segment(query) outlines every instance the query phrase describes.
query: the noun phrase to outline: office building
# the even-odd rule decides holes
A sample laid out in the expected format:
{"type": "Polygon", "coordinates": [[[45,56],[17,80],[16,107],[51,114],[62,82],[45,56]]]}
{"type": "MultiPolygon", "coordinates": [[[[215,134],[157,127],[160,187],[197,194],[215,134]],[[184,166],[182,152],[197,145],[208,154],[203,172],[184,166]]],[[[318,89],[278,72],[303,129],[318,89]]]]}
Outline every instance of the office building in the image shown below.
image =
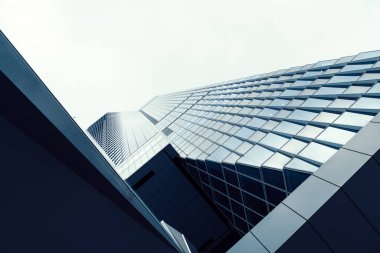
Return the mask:
{"type": "MultiPolygon", "coordinates": [[[[332,60],[326,60],[311,64],[201,87],[155,97],[138,112],[140,117],[144,116],[144,125],[159,135],[160,140],[174,149],[178,155],[175,160],[195,181],[242,236],[263,226],[268,219],[258,223],[269,213],[273,216],[283,208],[288,196],[309,177],[315,174],[307,182],[313,180],[334,161],[346,161],[355,156],[344,157],[345,146],[360,138],[362,134],[372,123],[380,109],[380,50],[332,60]]],[[[125,123],[130,121],[121,113],[117,113],[120,123],[110,122],[106,119],[99,121],[89,128],[90,132],[115,163],[117,172],[127,181],[154,156],[154,145],[149,144],[139,149],[139,144],[126,143],[130,138],[128,134],[122,139],[123,144],[114,144],[122,140],[115,136],[115,132],[125,133],[125,123]],[[129,152],[137,147],[138,155],[134,156],[129,152]]],[[[141,143],[156,143],[156,137],[148,131],[143,131],[145,138],[141,143]]],[[[278,250],[264,245],[266,244],[253,235],[266,252],[278,250]]],[[[309,202],[323,190],[316,187],[315,192],[310,195],[309,202]]],[[[374,230],[370,239],[379,238],[378,230],[374,230]]],[[[270,245],[270,225],[267,225],[267,239],[270,245]]],[[[325,240],[321,240],[328,249],[332,249],[325,240]]],[[[372,128],[373,136],[379,136],[372,128]]],[[[373,141],[379,143],[378,138],[373,137],[373,141]]],[[[375,226],[368,220],[370,228],[375,226]]],[[[350,152],[354,152],[355,148],[349,148],[350,152]]],[[[374,207],[378,205],[374,200],[374,207]]],[[[323,222],[330,222],[328,218],[323,222]]]]}
{"type": "Polygon", "coordinates": [[[0,33],[0,151],[1,156],[0,213],[0,252],[224,252],[380,252],[380,205],[378,201],[380,170],[380,51],[367,52],[334,60],[329,60],[155,97],[138,112],[108,113],[89,128],[90,136],[83,132],[2,33],[0,33]]]}

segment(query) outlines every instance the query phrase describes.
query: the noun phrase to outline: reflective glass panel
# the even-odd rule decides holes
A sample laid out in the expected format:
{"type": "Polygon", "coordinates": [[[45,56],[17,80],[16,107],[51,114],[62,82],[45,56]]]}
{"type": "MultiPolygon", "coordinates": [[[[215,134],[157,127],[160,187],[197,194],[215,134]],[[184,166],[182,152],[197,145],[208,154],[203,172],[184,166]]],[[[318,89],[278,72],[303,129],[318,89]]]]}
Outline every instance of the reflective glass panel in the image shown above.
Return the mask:
{"type": "Polygon", "coordinates": [[[373,117],[373,116],[368,115],[364,114],[348,112],[344,112],[334,123],[339,124],[346,125],[363,126],[367,124],[373,117]]]}
{"type": "Polygon", "coordinates": [[[285,167],[285,168],[295,170],[309,172],[313,173],[314,172],[318,169],[318,167],[314,165],[302,160],[298,158],[293,158],[285,167]]]}
{"type": "Polygon", "coordinates": [[[309,98],[300,106],[303,107],[326,107],[333,101],[325,99],[321,99],[309,98]]]}
{"type": "Polygon", "coordinates": [[[230,137],[223,145],[228,148],[232,150],[236,149],[237,147],[243,143],[242,141],[234,137],[230,137]]]}
{"type": "Polygon", "coordinates": [[[302,110],[298,110],[298,109],[293,112],[293,113],[288,116],[288,119],[293,119],[309,121],[313,119],[317,114],[318,113],[302,110]]]}
{"type": "Polygon", "coordinates": [[[259,167],[271,156],[275,153],[271,151],[270,150],[258,145],[255,145],[252,149],[248,151],[245,155],[238,160],[239,163],[241,163],[254,166],[259,167]]]}
{"type": "Polygon", "coordinates": [[[273,130],[289,134],[293,134],[293,135],[299,132],[303,127],[303,125],[293,123],[285,121],[283,121],[273,130]]]}
{"type": "Polygon", "coordinates": [[[306,147],[308,143],[306,142],[301,141],[296,139],[291,139],[289,142],[284,145],[281,149],[290,153],[297,154],[304,148],[306,147]]]}
{"type": "Polygon", "coordinates": [[[328,127],[324,132],[319,135],[317,139],[324,140],[324,141],[337,143],[343,145],[349,141],[355,134],[355,132],[333,127],[328,127]]]}
{"type": "Polygon", "coordinates": [[[322,128],[309,125],[308,125],[304,127],[297,135],[309,138],[314,138],[320,134],[324,129],[322,128]]]}
{"type": "Polygon", "coordinates": [[[380,99],[376,98],[365,97],[361,97],[352,107],[352,108],[369,109],[380,109],[380,99]]]}
{"type": "Polygon", "coordinates": [[[340,114],[327,112],[322,112],[312,121],[328,123],[332,123],[335,120],[340,116],[340,114]]]}
{"type": "Polygon", "coordinates": [[[281,169],[289,162],[291,158],[280,153],[277,153],[275,154],[262,165],[268,167],[269,167],[277,169],[281,169]]]}
{"type": "Polygon", "coordinates": [[[266,145],[271,146],[275,148],[279,148],[283,146],[289,139],[276,134],[270,133],[268,134],[259,142],[266,145]]]}
{"type": "Polygon", "coordinates": [[[318,143],[312,142],[306,148],[301,151],[300,156],[322,163],[326,162],[337,150],[337,149],[332,148],[318,143]]]}

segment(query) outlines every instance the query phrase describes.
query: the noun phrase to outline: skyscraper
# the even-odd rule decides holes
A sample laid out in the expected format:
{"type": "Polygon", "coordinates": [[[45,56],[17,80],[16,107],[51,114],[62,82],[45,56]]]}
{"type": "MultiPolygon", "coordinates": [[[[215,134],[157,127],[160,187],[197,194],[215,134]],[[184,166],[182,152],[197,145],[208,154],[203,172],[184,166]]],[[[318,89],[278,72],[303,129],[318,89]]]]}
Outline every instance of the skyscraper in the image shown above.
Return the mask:
{"type": "MultiPolygon", "coordinates": [[[[377,123],[370,123],[380,110],[380,51],[373,51],[359,54],[276,71],[155,97],[137,113],[140,119],[133,122],[123,113],[107,114],[88,129],[90,133],[115,163],[117,172],[126,180],[139,170],[160,148],[160,143],[171,146],[178,154],[175,159],[178,166],[187,171],[207,195],[241,235],[246,234],[269,213],[276,208],[271,217],[284,207],[283,201],[292,197],[292,192],[310,176],[326,171],[326,167],[332,166],[331,162],[349,160],[350,156],[344,157],[345,144],[351,145],[350,152],[361,147],[353,146],[352,141],[359,143],[365,148],[365,141],[362,132],[370,131],[368,126],[372,126],[373,141],[378,144],[377,123]],[[138,124],[142,122],[146,130],[130,133],[128,124],[138,124]],[[133,134],[145,136],[143,140],[131,144],[133,134]],[[110,119],[116,116],[117,120],[110,119]]],[[[265,246],[265,238],[261,240],[253,234],[265,252],[279,250],[281,242],[275,247],[265,246]]],[[[377,226],[368,239],[379,238],[379,230],[377,226]]],[[[325,249],[335,248],[324,239],[325,249]]],[[[261,229],[267,218],[252,230],[261,229]]],[[[327,172],[334,171],[336,177],[340,177],[341,172],[331,169],[327,172]]],[[[366,217],[370,227],[376,227],[370,219],[366,217]]],[[[320,177],[312,176],[305,184],[320,177]]],[[[374,210],[378,210],[378,203],[372,203],[374,210]]],[[[323,189],[316,188],[315,197],[323,189]]],[[[379,221],[379,215],[374,215],[374,219],[379,221]]],[[[362,164],[354,167],[358,170],[362,164]]],[[[334,186],[338,184],[330,181],[334,186]]]]}

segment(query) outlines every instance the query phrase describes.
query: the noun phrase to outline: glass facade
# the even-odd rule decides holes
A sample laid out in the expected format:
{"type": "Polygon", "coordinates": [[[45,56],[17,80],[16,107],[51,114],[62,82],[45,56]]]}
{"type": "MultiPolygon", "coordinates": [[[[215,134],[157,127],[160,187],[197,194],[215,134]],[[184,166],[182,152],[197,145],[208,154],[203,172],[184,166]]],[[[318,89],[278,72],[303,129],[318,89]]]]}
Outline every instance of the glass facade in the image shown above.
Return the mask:
{"type": "Polygon", "coordinates": [[[155,97],[138,112],[145,117],[159,134],[175,149],[189,173],[240,233],[245,234],[308,177],[315,172],[380,111],[379,75],[380,50],[357,55],[281,70],[155,97]]]}

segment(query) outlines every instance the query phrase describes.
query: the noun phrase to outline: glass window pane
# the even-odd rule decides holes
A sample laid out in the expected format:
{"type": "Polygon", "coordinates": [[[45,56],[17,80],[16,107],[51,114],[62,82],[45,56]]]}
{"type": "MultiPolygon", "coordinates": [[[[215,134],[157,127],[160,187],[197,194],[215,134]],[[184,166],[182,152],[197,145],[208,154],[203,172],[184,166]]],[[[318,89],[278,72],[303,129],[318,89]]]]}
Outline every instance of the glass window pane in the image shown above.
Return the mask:
{"type": "Polygon", "coordinates": [[[224,147],[221,146],[217,148],[207,159],[208,160],[216,162],[222,162],[231,152],[224,148],[224,147]]]}
{"type": "Polygon", "coordinates": [[[245,142],[239,146],[236,150],[236,152],[240,153],[241,154],[245,154],[248,150],[252,148],[253,146],[252,144],[248,142],[245,142]]]}
{"type": "Polygon", "coordinates": [[[318,167],[314,165],[302,160],[298,158],[293,158],[293,160],[288,163],[285,167],[287,169],[298,170],[298,171],[315,172],[318,168],[318,167]]]}
{"type": "Polygon", "coordinates": [[[257,142],[263,138],[263,137],[267,134],[261,131],[258,131],[252,135],[249,139],[250,141],[257,142]]]}
{"type": "Polygon", "coordinates": [[[300,106],[303,107],[326,107],[333,101],[325,99],[321,99],[309,98],[300,106]]]}
{"type": "Polygon", "coordinates": [[[231,153],[230,155],[226,157],[223,161],[223,163],[232,164],[233,166],[236,162],[240,157],[240,156],[234,153],[231,153]]]}
{"type": "Polygon", "coordinates": [[[288,89],[284,91],[280,96],[296,96],[301,92],[300,90],[296,90],[288,89]]]}
{"type": "Polygon", "coordinates": [[[269,117],[273,117],[278,111],[279,110],[276,110],[268,108],[265,108],[257,115],[269,117]]]}
{"type": "Polygon", "coordinates": [[[283,106],[287,105],[290,101],[291,100],[281,99],[274,99],[272,103],[269,105],[274,106],[283,106]]]}
{"type": "Polygon", "coordinates": [[[301,151],[300,156],[322,163],[324,163],[338,150],[324,145],[313,142],[306,147],[306,148],[301,151]]]}
{"type": "Polygon", "coordinates": [[[293,119],[300,120],[311,121],[317,114],[318,113],[302,110],[298,110],[298,109],[293,112],[293,113],[288,116],[288,119],[293,119]]]}
{"type": "Polygon", "coordinates": [[[255,131],[251,129],[244,127],[242,127],[239,131],[235,133],[235,135],[241,138],[246,139],[252,135],[255,131]]]}
{"type": "Polygon", "coordinates": [[[232,150],[236,149],[237,147],[243,143],[242,141],[234,137],[231,137],[222,145],[232,150]]]}
{"type": "Polygon", "coordinates": [[[249,126],[253,127],[258,128],[265,124],[268,121],[258,118],[255,117],[251,119],[252,120],[248,122],[247,125],[248,126],[249,126]]]}
{"type": "Polygon", "coordinates": [[[292,114],[292,111],[286,110],[282,110],[276,114],[275,117],[280,118],[286,118],[291,112],[292,114]]]}
{"type": "Polygon", "coordinates": [[[347,89],[345,88],[326,87],[322,87],[314,94],[317,95],[324,95],[337,94],[341,94],[347,89]]]}
{"type": "Polygon", "coordinates": [[[359,70],[362,70],[370,68],[373,64],[349,64],[351,65],[347,65],[342,68],[340,72],[351,72],[359,70]]]}
{"type": "Polygon", "coordinates": [[[278,121],[270,120],[266,123],[266,124],[262,126],[262,130],[263,129],[271,130],[276,127],[279,123],[278,121]]]}
{"type": "Polygon", "coordinates": [[[328,123],[331,123],[335,121],[333,120],[336,120],[340,115],[341,114],[326,112],[321,112],[313,121],[328,123]]]}
{"type": "Polygon", "coordinates": [[[294,135],[295,134],[299,132],[303,127],[303,125],[293,123],[285,121],[283,121],[273,130],[285,133],[294,135]]]}
{"type": "Polygon", "coordinates": [[[334,101],[328,106],[331,108],[349,108],[355,101],[356,100],[342,99],[337,99],[334,101]]]}
{"type": "Polygon", "coordinates": [[[380,93],[380,83],[377,83],[374,85],[373,86],[368,92],[369,93],[380,93]]]}
{"type": "Polygon", "coordinates": [[[365,97],[361,97],[352,107],[352,108],[369,109],[380,109],[380,99],[376,98],[365,97]]]}
{"type": "Polygon", "coordinates": [[[296,139],[291,139],[289,142],[284,145],[281,149],[287,152],[294,154],[298,154],[302,149],[306,147],[308,143],[306,142],[301,141],[296,139]]]}
{"type": "Polygon", "coordinates": [[[364,74],[363,74],[359,80],[360,81],[376,80],[380,79],[380,73],[366,73],[364,74]]]}
{"type": "Polygon", "coordinates": [[[346,94],[353,94],[366,93],[368,91],[370,87],[368,86],[351,86],[343,93],[346,94]]]}
{"type": "Polygon", "coordinates": [[[258,145],[255,145],[252,149],[248,151],[245,155],[238,160],[239,163],[245,164],[253,166],[259,167],[270,157],[275,153],[271,151],[270,150],[265,148],[258,145]]]}
{"type": "Polygon", "coordinates": [[[353,76],[347,75],[349,76],[334,76],[326,83],[345,83],[352,82],[358,80],[360,76],[353,76]]]}
{"type": "Polygon", "coordinates": [[[333,127],[329,127],[320,135],[319,135],[317,139],[324,140],[324,141],[337,143],[343,145],[349,141],[355,134],[355,132],[341,129],[333,127]]]}
{"type": "Polygon", "coordinates": [[[345,125],[362,126],[366,125],[371,119],[372,121],[373,116],[368,115],[364,114],[348,112],[345,112],[333,123],[345,125]]]}
{"type": "Polygon", "coordinates": [[[266,145],[271,146],[275,148],[279,148],[283,146],[289,139],[276,134],[270,133],[268,134],[259,142],[266,145]]]}
{"type": "Polygon", "coordinates": [[[269,167],[277,169],[283,169],[284,166],[289,162],[291,158],[280,153],[276,153],[269,159],[265,162],[263,166],[269,167]]]}
{"type": "Polygon", "coordinates": [[[371,58],[380,57],[380,50],[378,50],[376,51],[364,52],[357,55],[353,60],[354,61],[362,60],[371,58]]]}
{"type": "Polygon", "coordinates": [[[314,138],[320,134],[324,129],[322,128],[309,125],[308,125],[304,127],[297,135],[309,138],[314,138]]]}

